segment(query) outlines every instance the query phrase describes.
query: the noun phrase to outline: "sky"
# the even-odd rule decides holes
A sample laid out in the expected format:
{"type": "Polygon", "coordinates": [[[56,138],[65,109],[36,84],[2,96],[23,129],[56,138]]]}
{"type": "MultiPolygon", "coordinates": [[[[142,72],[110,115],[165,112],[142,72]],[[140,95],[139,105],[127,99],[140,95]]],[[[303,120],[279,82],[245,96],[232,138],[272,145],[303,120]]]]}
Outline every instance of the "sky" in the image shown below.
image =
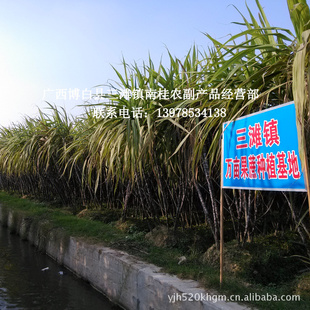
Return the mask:
{"type": "MultiPolygon", "coordinates": [[[[48,102],[59,107],[64,107],[68,113],[75,116],[83,113],[83,106],[90,96],[96,93],[95,85],[107,85],[113,81],[118,81],[112,66],[122,73],[122,58],[128,63],[142,65],[150,55],[156,67],[162,62],[168,65],[167,51],[182,60],[194,44],[201,50],[206,50],[212,44],[203,33],[207,33],[222,42],[245,28],[231,22],[243,22],[235,6],[248,18],[245,0],[223,0],[219,1],[203,0],[190,1],[176,0],[116,0],[112,1],[98,0],[37,1],[33,0],[0,0],[0,126],[9,126],[23,121],[25,115],[33,117],[38,114],[38,108],[47,112],[48,102]]],[[[294,32],[285,0],[260,0],[271,26],[286,28],[294,32]]],[[[255,17],[258,17],[258,10],[254,0],[246,0],[255,17]]],[[[98,92],[108,92],[108,86],[97,87],[98,92]]]]}

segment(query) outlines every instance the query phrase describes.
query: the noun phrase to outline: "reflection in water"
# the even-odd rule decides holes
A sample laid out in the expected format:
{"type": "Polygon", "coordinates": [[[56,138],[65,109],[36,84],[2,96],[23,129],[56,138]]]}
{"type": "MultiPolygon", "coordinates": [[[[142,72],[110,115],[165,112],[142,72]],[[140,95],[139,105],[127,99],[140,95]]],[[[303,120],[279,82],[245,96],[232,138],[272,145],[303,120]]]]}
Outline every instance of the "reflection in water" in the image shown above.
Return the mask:
{"type": "Polygon", "coordinates": [[[51,310],[55,309],[60,310],[97,310],[103,310],[120,309],[112,305],[107,298],[95,290],[89,285],[76,277],[70,272],[57,264],[46,255],[39,252],[27,242],[21,240],[18,236],[9,234],[8,229],[0,226],[0,309],[25,309],[33,310],[38,309],[47,310],[51,310]]]}

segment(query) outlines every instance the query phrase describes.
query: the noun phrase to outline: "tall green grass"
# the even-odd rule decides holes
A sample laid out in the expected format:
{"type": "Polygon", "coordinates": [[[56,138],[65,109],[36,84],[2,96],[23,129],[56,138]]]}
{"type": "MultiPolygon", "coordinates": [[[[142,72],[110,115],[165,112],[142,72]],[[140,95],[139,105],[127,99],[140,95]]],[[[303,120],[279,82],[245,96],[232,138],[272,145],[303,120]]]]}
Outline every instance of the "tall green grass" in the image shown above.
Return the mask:
{"type": "MultiPolygon", "coordinates": [[[[223,43],[206,34],[213,44],[210,49],[203,51],[194,46],[182,60],[168,53],[171,65],[164,67],[161,63],[156,67],[151,58],[141,66],[137,64],[130,65],[123,61],[122,71],[115,69],[119,80],[110,85],[116,90],[127,89],[131,90],[140,89],[144,91],[164,89],[168,91],[191,89],[197,91],[201,89],[218,89],[220,93],[225,89],[258,89],[259,97],[252,99],[209,99],[209,92],[193,99],[160,99],[156,98],[142,99],[126,99],[116,95],[106,95],[111,104],[102,104],[101,108],[114,107],[118,117],[97,119],[89,106],[85,114],[72,119],[65,111],[50,105],[48,112],[39,111],[39,116],[32,118],[27,117],[24,122],[0,129],[0,188],[39,197],[67,205],[76,205],[76,211],[86,208],[122,209],[122,218],[133,217],[151,218],[159,222],[164,217],[167,224],[174,228],[198,225],[205,223],[212,232],[214,243],[219,244],[219,193],[220,151],[219,144],[223,122],[237,117],[292,100],[296,101],[301,146],[305,148],[309,130],[308,71],[308,34],[310,15],[306,1],[287,1],[296,35],[279,27],[271,27],[260,3],[256,0],[258,19],[249,8],[246,16],[240,13],[243,30],[223,43]],[[226,115],[222,117],[182,117],[175,115],[163,118],[158,117],[158,110],[163,108],[206,109],[225,109],[226,115]],[[143,118],[124,118],[117,113],[124,108],[131,110],[140,108],[143,118]]],[[[305,209],[302,194],[293,195],[289,207],[285,197],[277,194],[264,194],[255,192],[227,191],[225,198],[227,204],[226,217],[233,229],[232,237],[243,243],[264,229],[270,232],[280,225],[287,230],[301,222],[305,209]],[[251,207],[255,209],[250,219],[247,215],[251,207]],[[272,222],[267,225],[265,216],[272,218],[272,222]],[[300,212],[295,209],[300,204],[300,212]],[[273,214],[280,214],[279,219],[273,214]]],[[[303,242],[309,233],[306,223],[299,229],[303,242]]],[[[305,162],[307,151],[303,157],[305,162]]]]}

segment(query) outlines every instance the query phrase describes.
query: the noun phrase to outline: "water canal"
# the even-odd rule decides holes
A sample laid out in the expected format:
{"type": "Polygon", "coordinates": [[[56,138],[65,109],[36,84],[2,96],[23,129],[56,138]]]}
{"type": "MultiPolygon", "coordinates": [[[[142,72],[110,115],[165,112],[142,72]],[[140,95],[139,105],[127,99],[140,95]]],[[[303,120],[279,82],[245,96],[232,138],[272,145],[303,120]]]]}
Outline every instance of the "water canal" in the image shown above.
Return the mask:
{"type": "Polygon", "coordinates": [[[29,242],[21,240],[17,235],[10,234],[7,228],[0,225],[0,310],[11,309],[26,310],[57,310],[112,310],[121,309],[114,305],[103,295],[98,292],[85,282],[75,276],[69,271],[58,265],[50,258],[46,255],[41,253],[33,246],[29,242]]]}

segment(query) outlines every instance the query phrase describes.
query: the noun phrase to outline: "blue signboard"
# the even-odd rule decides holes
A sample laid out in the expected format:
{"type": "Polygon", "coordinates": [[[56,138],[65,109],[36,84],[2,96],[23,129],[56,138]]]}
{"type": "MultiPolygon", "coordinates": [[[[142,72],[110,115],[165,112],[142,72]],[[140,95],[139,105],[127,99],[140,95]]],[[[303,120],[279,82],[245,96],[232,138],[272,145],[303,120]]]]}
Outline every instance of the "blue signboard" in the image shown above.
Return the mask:
{"type": "Polygon", "coordinates": [[[222,156],[223,174],[223,188],[255,189],[264,190],[291,191],[306,191],[304,177],[299,156],[295,111],[295,106],[293,102],[258,112],[223,124],[222,156]]]}

